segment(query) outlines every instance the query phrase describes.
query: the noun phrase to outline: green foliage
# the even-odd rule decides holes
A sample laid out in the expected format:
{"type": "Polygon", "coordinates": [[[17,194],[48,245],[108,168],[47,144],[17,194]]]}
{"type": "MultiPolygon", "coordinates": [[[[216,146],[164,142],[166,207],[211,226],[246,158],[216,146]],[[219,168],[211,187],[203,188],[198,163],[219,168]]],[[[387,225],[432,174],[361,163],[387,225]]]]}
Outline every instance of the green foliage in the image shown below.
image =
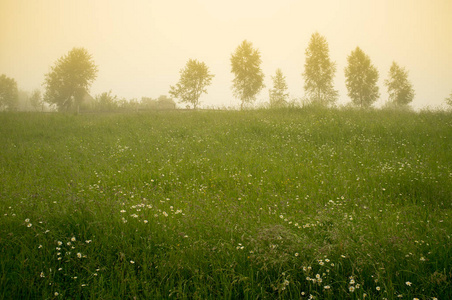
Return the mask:
{"type": "Polygon", "coordinates": [[[270,103],[270,107],[274,108],[277,107],[283,107],[287,106],[289,94],[287,93],[288,87],[286,82],[286,78],[282,73],[281,69],[277,69],[276,72],[275,76],[272,76],[273,84],[273,89],[269,89],[270,103]]]}
{"type": "Polygon", "coordinates": [[[311,102],[319,104],[323,106],[333,105],[337,99],[338,93],[333,86],[333,80],[336,70],[336,64],[329,59],[329,48],[326,39],[317,32],[312,34],[309,45],[305,52],[306,57],[305,68],[303,75],[305,82],[304,88],[311,102]]]}
{"type": "Polygon", "coordinates": [[[149,109],[160,110],[165,110],[174,109],[176,108],[176,104],[173,99],[165,95],[160,95],[158,99],[154,99],[147,97],[142,97],[141,101],[141,105],[142,109],[149,110],[149,109]]]}
{"type": "Polygon", "coordinates": [[[237,48],[235,52],[231,56],[231,70],[234,75],[233,83],[232,87],[234,96],[241,100],[241,108],[243,108],[245,104],[251,103],[255,100],[257,95],[265,86],[263,82],[264,78],[264,75],[261,69],[261,64],[262,62],[259,50],[253,48],[252,43],[245,40],[237,48]]]}
{"type": "Polygon", "coordinates": [[[214,75],[210,74],[207,65],[203,62],[199,62],[196,60],[190,59],[187,63],[184,69],[180,69],[180,77],[179,81],[175,86],[171,86],[170,89],[169,94],[176,98],[180,99],[181,102],[185,103],[192,104],[195,110],[199,104],[199,99],[202,93],[207,93],[207,86],[209,86],[214,75]]]}
{"type": "Polygon", "coordinates": [[[377,70],[373,64],[372,66],[369,56],[364,53],[358,46],[347,58],[348,65],[345,69],[346,85],[348,91],[348,95],[352,100],[353,104],[365,108],[370,107],[380,96],[377,84],[379,75],[377,70]]]}
{"type": "Polygon", "coordinates": [[[412,85],[408,79],[408,72],[405,68],[401,67],[395,62],[393,62],[390,68],[388,79],[385,80],[385,85],[387,86],[389,97],[388,101],[393,104],[397,106],[405,106],[412,102],[414,98],[415,93],[412,85]]]}
{"type": "Polygon", "coordinates": [[[399,294],[405,299],[452,299],[451,255],[452,209],[451,197],[452,141],[452,114],[444,112],[421,112],[323,109],[318,107],[307,107],[300,109],[237,111],[152,111],[144,113],[82,114],[0,113],[0,299],[307,299],[312,295],[319,299],[398,299],[399,294]]]}
{"type": "Polygon", "coordinates": [[[0,77],[0,110],[15,110],[18,104],[18,90],[16,81],[12,78],[7,77],[6,75],[2,74],[0,77]]]}
{"type": "Polygon", "coordinates": [[[30,104],[36,111],[40,110],[43,111],[44,105],[43,107],[44,103],[42,98],[41,91],[38,89],[34,89],[36,90],[33,90],[30,97],[29,98],[30,104]]]}
{"type": "Polygon", "coordinates": [[[117,96],[116,95],[112,95],[112,91],[110,90],[109,92],[105,92],[99,95],[98,95],[94,98],[93,109],[99,111],[113,111],[118,109],[119,107],[119,101],[117,96]]]}
{"type": "Polygon", "coordinates": [[[86,96],[92,83],[96,79],[98,70],[91,56],[85,48],[73,48],[68,54],[60,58],[51,69],[51,71],[45,75],[45,80],[44,84],[46,88],[44,99],[48,104],[55,105],[61,111],[65,110],[78,109],[86,96]]]}
{"type": "Polygon", "coordinates": [[[446,104],[450,107],[452,108],[452,92],[451,92],[448,98],[445,99],[446,104]]]}

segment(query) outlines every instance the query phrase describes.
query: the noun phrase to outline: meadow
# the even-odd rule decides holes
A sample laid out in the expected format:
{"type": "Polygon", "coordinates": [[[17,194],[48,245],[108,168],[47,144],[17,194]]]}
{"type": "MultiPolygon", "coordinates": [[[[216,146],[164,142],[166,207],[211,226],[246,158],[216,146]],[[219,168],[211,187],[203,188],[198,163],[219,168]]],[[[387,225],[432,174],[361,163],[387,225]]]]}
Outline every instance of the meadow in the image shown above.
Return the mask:
{"type": "Polygon", "coordinates": [[[48,113],[0,113],[0,299],[356,299],[452,299],[452,114],[444,112],[410,112],[305,108],[296,109],[237,111],[168,111],[125,113],[70,114],[48,113]]]}

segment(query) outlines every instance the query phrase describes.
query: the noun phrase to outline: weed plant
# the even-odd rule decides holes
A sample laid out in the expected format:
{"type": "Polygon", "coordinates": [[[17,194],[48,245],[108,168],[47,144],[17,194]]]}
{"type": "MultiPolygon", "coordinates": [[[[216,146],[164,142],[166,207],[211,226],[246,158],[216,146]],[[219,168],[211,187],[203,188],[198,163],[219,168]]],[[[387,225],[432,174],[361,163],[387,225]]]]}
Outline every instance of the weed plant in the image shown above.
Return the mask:
{"type": "Polygon", "coordinates": [[[452,117],[451,113],[374,111],[304,108],[287,110],[227,111],[177,111],[119,114],[71,114],[0,113],[0,299],[10,299],[364,299],[452,299],[452,117]]]}

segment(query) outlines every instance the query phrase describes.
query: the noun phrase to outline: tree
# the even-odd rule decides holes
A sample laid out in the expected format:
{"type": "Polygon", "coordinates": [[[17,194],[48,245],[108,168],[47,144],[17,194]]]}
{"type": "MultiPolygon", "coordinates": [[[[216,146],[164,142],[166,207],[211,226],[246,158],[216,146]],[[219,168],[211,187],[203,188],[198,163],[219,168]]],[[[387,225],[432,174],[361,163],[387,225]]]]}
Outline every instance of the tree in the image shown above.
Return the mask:
{"type": "Polygon", "coordinates": [[[51,71],[45,75],[45,83],[46,91],[43,99],[50,104],[55,104],[59,110],[69,110],[74,108],[78,111],[81,104],[91,85],[96,78],[98,70],[91,56],[85,48],[73,48],[68,54],[60,58],[51,69],[51,71]]]}
{"type": "Polygon", "coordinates": [[[43,109],[43,104],[41,92],[39,89],[35,89],[32,93],[29,99],[31,106],[37,111],[40,107],[42,111],[43,109]]]}
{"type": "Polygon", "coordinates": [[[119,105],[118,104],[118,99],[116,95],[112,95],[112,91],[111,90],[98,95],[94,98],[94,107],[96,110],[105,111],[112,111],[118,109],[119,105]]]}
{"type": "Polygon", "coordinates": [[[412,85],[408,79],[408,73],[405,69],[401,67],[395,62],[393,62],[390,68],[389,74],[389,78],[385,80],[385,84],[388,89],[389,98],[389,102],[397,106],[404,106],[409,104],[414,98],[415,93],[412,85]]]}
{"type": "Polygon", "coordinates": [[[231,56],[231,62],[232,72],[235,76],[232,87],[234,96],[241,100],[241,110],[244,104],[252,102],[256,99],[256,96],[265,86],[263,82],[264,76],[260,66],[262,62],[261,59],[260,52],[252,47],[252,43],[245,40],[238,46],[236,50],[231,56]]]}
{"type": "Polygon", "coordinates": [[[358,47],[347,57],[348,65],[345,69],[346,85],[348,91],[348,95],[354,104],[359,106],[362,108],[371,106],[380,96],[377,84],[379,74],[376,68],[372,65],[369,57],[358,47]]]}
{"type": "Polygon", "coordinates": [[[270,106],[273,107],[283,107],[287,105],[287,100],[289,96],[287,92],[288,88],[286,81],[286,77],[282,73],[281,69],[277,69],[275,74],[276,75],[271,77],[273,81],[273,89],[269,89],[270,102],[270,106]]]}
{"type": "Polygon", "coordinates": [[[338,92],[333,87],[333,80],[336,69],[336,64],[329,59],[329,49],[328,44],[325,38],[316,32],[317,33],[312,34],[310,42],[305,52],[306,58],[305,65],[305,69],[302,75],[304,76],[305,82],[304,88],[311,101],[326,106],[330,104],[334,104],[338,96],[338,92]]]}
{"type": "Polygon", "coordinates": [[[180,77],[179,81],[175,86],[171,86],[169,93],[176,98],[180,98],[181,102],[185,102],[193,105],[193,108],[196,109],[199,104],[199,99],[202,93],[207,93],[206,87],[209,86],[214,75],[210,74],[208,68],[204,62],[198,62],[197,60],[189,59],[189,60],[184,68],[180,70],[180,77]]]}
{"type": "Polygon", "coordinates": [[[0,110],[13,110],[17,108],[18,102],[18,90],[16,81],[12,78],[7,77],[6,75],[2,74],[0,77],[0,110]]]}
{"type": "Polygon", "coordinates": [[[448,98],[445,99],[446,104],[450,107],[452,108],[452,92],[451,92],[448,98]]]}

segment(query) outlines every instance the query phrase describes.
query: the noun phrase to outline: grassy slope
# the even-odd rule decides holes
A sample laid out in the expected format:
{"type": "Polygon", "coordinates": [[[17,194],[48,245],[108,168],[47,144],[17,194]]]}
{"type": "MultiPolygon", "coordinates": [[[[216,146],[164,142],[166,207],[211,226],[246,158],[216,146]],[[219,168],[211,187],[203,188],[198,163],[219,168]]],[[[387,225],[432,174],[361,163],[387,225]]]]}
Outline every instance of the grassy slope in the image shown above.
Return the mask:
{"type": "Polygon", "coordinates": [[[0,298],[51,298],[56,297],[137,298],[296,298],[311,294],[320,298],[392,298],[402,295],[406,298],[452,297],[451,251],[452,165],[452,115],[444,113],[404,113],[373,111],[368,112],[301,109],[296,110],[233,112],[169,112],[134,114],[63,115],[57,114],[0,114],[0,298]]]}

